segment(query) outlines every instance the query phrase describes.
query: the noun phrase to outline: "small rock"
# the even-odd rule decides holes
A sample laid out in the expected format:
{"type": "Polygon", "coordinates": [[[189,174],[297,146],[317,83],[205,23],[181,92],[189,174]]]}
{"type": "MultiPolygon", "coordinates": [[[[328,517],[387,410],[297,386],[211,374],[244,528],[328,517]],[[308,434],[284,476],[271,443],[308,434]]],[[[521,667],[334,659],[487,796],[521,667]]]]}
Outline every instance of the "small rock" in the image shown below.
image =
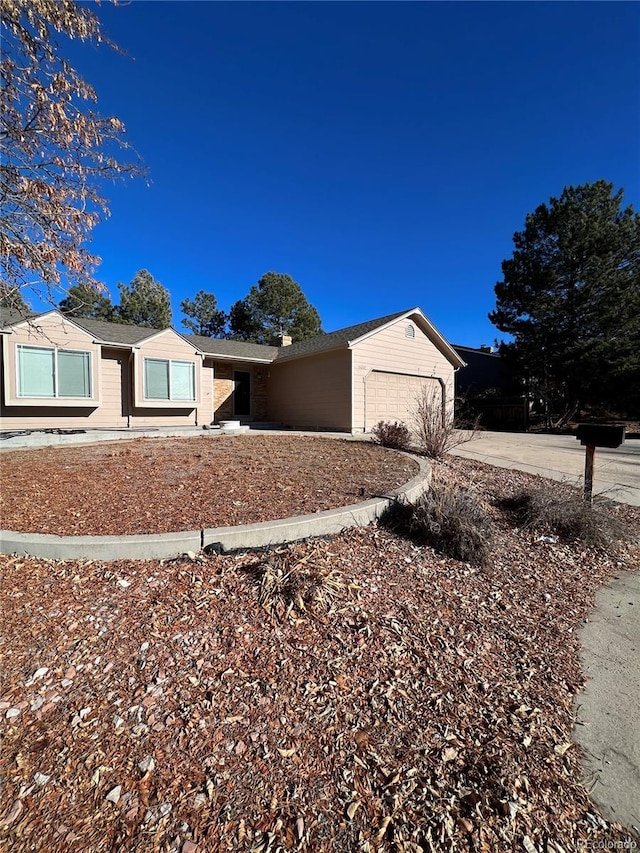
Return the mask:
{"type": "Polygon", "coordinates": [[[13,803],[9,812],[0,822],[8,826],[12,823],[18,818],[21,813],[23,809],[23,804],[20,799],[16,799],[13,803]]]}
{"type": "Polygon", "coordinates": [[[72,685],[72,680],[66,678],[61,681],[61,687],[66,688],[72,685]]]}
{"type": "Polygon", "coordinates": [[[122,579],[118,579],[117,584],[120,587],[124,589],[128,588],[131,584],[131,582],[126,580],[127,579],[120,578],[122,579]]]}
{"type": "Polygon", "coordinates": [[[38,679],[42,677],[48,673],[49,669],[48,667],[39,667],[34,673],[32,677],[32,681],[38,679]]]}
{"type": "Polygon", "coordinates": [[[18,717],[21,713],[21,709],[14,707],[7,710],[5,715],[6,719],[10,719],[18,717]]]}
{"type": "Polygon", "coordinates": [[[52,776],[38,772],[34,773],[34,780],[38,785],[43,786],[47,784],[52,776]]]}
{"type": "Polygon", "coordinates": [[[155,766],[154,758],[150,755],[148,755],[139,762],[138,767],[142,773],[146,773],[154,770],[155,766]]]}
{"type": "Polygon", "coordinates": [[[115,787],[106,795],[105,800],[113,803],[117,804],[120,798],[121,794],[122,787],[123,786],[119,785],[115,787]]]}
{"type": "Polygon", "coordinates": [[[118,715],[114,715],[113,720],[114,727],[117,729],[123,728],[125,724],[125,722],[123,718],[118,715]]]}

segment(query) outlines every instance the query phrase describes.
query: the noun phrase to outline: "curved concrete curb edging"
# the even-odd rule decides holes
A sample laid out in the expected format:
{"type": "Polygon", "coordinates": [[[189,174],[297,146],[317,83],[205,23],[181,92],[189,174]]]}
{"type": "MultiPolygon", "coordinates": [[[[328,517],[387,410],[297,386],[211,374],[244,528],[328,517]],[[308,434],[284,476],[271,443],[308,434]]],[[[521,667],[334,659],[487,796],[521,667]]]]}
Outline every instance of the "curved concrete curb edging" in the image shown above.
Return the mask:
{"type": "Polygon", "coordinates": [[[68,536],[0,531],[0,553],[27,555],[48,559],[100,559],[107,560],[130,559],[158,559],[171,558],[189,551],[197,552],[204,548],[225,551],[262,547],[300,540],[308,537],[334,534],[350,527],[365,526],[378,518],[395,501],[401,499],[412,501],[428,490],[431,480],[431,468],[424,459],[408,454],[420,465],[420,473],[410,481],[392,493],[352,505],[310,514],[254,524],[161,534],[144,534],[124,536],[68,536]]]}

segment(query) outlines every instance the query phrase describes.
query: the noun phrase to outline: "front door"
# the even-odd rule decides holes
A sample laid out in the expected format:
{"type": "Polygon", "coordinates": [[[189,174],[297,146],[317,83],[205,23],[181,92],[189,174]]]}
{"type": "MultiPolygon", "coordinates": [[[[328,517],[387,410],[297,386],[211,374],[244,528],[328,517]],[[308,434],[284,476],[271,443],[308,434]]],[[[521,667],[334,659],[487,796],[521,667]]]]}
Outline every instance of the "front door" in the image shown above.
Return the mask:
{"type": "Polygon", "coordinates": [[[251,415],[251,373],[244,371],[234,371],[234,417],[247,417],[251,415]]]}

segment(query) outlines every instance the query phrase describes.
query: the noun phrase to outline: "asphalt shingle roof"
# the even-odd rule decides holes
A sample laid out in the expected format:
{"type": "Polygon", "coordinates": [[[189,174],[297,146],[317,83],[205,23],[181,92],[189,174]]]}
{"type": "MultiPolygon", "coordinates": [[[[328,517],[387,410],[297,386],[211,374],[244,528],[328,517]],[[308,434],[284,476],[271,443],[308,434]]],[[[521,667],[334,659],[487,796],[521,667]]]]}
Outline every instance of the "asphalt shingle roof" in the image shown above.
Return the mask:
{"type": "Polygon", "coordinates": [[[24,313],[11,308],[0,308],[0,328],[7,328],[17,323],[38,316],[34,312],[28,311],[24,313]]]}
{"type": "MultiPolygon", "coordinates": [[[[402,311],[324,334],[283,347],[268,346],[249,342],[212,338],[204,336],[176,333],[199,351],[213,357],[238,360],[253,360],[265,362],[283,361],[303,357],[346,346],[352,342],[398,318],[410,313],[413,309],[402,311]]],[[[70,320],[102,342],[131,347],[158,333],[159,330],[89,318],[69,317],[70,320]]],[[[10,309],[0,309],[0,328],[6,327],[28,318],[10,309]]],[[[36,317],[36,313],[27,316],[36,317]]]]}
{"type": "Polygon", "coordinates": [[[84,329],[101,341],[108,343],[119,344],[126,346],[132,346],[158,333],[158,329],[111,322],[97,319],[81,317],[68,317],[72,322],[84,329]]]}
{"type": "Polygon", "coordinates": [[[247,359],[254,360],[273,361],[278,353],[278,348],[249,342],[232,340],[220,339],[197,335],[183,334],[182,337],[202,352],[208,355],[233,358],[240,360],[247,359]]]}
{"type": "Polygon", "coordinates": [[[351,341],[355,340],[370,332],[407,313],[407,311],[396,312],[396,313],[362,323],[354,325],[322,335],[295,343],[280,349],[277,359],[279,361],[306,355],[313,354],[347,345],[351,341]]]}

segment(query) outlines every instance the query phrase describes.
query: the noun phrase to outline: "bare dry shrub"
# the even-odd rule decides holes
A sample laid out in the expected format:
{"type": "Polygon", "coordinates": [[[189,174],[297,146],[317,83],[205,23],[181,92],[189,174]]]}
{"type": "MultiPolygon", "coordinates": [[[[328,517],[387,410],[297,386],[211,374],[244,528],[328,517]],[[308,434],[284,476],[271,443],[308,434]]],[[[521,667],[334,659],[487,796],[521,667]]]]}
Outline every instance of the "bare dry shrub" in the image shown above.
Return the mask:
{"type": "Polygon", "coordinates": [[[268,613],[279,618],[287,618],[293,611],[322,610],[327,612],[345,587],[343,575],[329,564],[319,559],[318,554],[313,552],[301,558],[291,548],[283,548],[269,553],[259,560],[246,567],[256,581],[259,602],[268,613]]]}
{"type": "Polygon", "coordinates": [[[500,505],[511,517],[513,521],[523,528],[557,535],[564,542],[580,542],[587,546],[611,549],[632,539],[631,531],[623,521],[615,516],[609,507],[589,504],[577,493],[572,494],[558,489],[557,484],[543,483],[523,490],[508,498],[501,500],[500,505]]]}
{"type": "Polygon", "coordinates": [[[373,442],[382,446],[400,450],[408,450],[411,445],[411,434],[408,428],[403,422],[395,421],[393,422],[380,420],[373,428],[371,432],[371,437],[373,442]]]}
{"type": "Polygon", "coordinates": [[[472,489],[446,484],[440,484],[434,486],[415,502],[406,504],[397,503],[381,521],[399,535],[403,535],[421,544],[427,544],[444,554],[459,560],[477,565],[487,564],[493,541],[493,525],[489,515],[482,506],[472,489]]]}
{"type": "Polygon", "coordinates": [[[453,448],[469,441],[475,436],[479,428],[479,418],[470,430],[459,430],[452,412],[443,411],[443,404],[441,395],[437,389],[423,386],[417,397],[413,413],[413,417],[419,450],[430,458],[440,458],[453,448]]]}

